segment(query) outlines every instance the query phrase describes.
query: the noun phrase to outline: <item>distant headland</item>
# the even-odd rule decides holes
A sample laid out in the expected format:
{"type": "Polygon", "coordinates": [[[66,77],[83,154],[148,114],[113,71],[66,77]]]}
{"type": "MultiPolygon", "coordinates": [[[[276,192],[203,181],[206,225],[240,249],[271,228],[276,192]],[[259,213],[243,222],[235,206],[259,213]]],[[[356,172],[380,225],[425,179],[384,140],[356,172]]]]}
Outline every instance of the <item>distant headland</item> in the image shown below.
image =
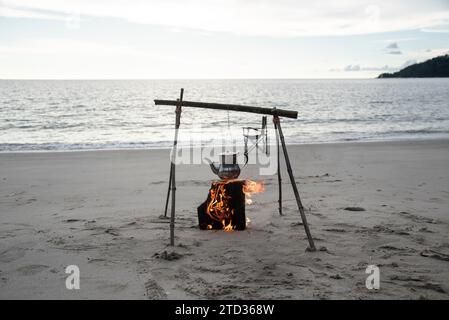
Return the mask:
{"type": "Polygon", "coordinates": [[[393,73],[383,73],[378,76],[378,78],[420,78],[443,77],[449,77],[449,55],[445,55],[430,59],[424,62],[411,65],[397,72],[393,73]]]}

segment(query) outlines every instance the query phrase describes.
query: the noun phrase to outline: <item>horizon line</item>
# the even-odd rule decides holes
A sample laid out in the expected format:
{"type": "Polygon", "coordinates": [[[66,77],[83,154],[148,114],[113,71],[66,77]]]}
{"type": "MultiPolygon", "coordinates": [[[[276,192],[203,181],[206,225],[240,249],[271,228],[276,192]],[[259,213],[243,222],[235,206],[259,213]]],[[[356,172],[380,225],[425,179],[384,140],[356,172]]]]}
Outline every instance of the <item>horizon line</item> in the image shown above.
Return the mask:
{"type": "Polygon", "coordinates": [[[10,80],[23,81],[109,81],[117,81],[130,80],[134,81],[151,80],[173,81],[174,80],[366,80],[379,79],[376,77],[367,77],[365,78],[0,78],[0,81],[10,80]]]}

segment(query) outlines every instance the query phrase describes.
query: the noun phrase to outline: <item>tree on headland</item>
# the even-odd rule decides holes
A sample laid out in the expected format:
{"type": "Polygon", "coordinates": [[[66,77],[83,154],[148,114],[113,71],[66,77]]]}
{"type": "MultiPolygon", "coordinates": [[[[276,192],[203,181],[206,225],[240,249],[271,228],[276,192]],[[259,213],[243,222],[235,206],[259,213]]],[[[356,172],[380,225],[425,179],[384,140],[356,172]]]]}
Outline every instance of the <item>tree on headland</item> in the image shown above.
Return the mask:
{"type": "Polygon", "coordinates": [[[393,73],[383,73],[378,76],[378,78],[410,78],[445,77],[449,77],[449,55],[447,54],[442,56],[436,57],[421,63],[417,63],[409,66],[397,72],[393,73]]]}

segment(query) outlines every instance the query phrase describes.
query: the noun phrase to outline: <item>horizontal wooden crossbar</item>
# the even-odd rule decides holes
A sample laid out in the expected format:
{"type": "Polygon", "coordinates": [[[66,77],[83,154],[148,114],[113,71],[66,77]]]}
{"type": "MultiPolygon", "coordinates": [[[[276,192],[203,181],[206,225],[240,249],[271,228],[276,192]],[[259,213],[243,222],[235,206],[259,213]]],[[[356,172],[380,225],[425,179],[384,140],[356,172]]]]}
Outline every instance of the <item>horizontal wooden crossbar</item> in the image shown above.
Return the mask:
{"type": "MultiPolygon", "coordinates": [[[[198,102],[188,101],[182,101],[181,104],[182,107],[189,107],[202,108],[224,110],[252,113],[263,114],[281,117],[292,118],[296,119],[298,115],[298,111],[285,110],[274,108],[265,108],[250,106],[229,104],[213,103],[198,102]]],[[[176,100],[162,100],[156,99],[154,101],[156,105],[177,106],[181,103],[176,100]]]]}

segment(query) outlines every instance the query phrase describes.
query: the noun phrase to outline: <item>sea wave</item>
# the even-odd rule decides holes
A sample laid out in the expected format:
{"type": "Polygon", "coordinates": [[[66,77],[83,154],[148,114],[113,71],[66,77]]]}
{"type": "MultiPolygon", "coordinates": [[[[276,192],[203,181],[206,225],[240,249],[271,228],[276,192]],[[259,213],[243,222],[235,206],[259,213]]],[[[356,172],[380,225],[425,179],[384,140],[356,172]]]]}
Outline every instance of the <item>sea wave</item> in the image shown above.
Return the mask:
{"type": "MultiPolygon", "coordinates": [[[[449,79],[412,79],[405,81],[390,81],[387,89],[381,80],[353,80],[349,81],[329,80],[190,80],[94,81],[25,81],[1,80],[0,85],[0,152],[78,150],[131,149],[164,148],[170,147],[173,139],[174,107],[155,106],[152,101],[156,98],[165,99],[177,99],[180,87],[185,87],[185,98],[191,101],[223,102],[294,110],[298,112],[298,119],[282,119],[282,127],[287,143],[317,143],[449,137],[449,79]]],[[[243,140],[241,127],[261,127],[261,115],[201,109],[182,108],[181,128],[193,131],[200,126],[207,131],[198,134],[205,141],[225,133],[229,123],[239,128],[237,135],[243,140]]]]}

